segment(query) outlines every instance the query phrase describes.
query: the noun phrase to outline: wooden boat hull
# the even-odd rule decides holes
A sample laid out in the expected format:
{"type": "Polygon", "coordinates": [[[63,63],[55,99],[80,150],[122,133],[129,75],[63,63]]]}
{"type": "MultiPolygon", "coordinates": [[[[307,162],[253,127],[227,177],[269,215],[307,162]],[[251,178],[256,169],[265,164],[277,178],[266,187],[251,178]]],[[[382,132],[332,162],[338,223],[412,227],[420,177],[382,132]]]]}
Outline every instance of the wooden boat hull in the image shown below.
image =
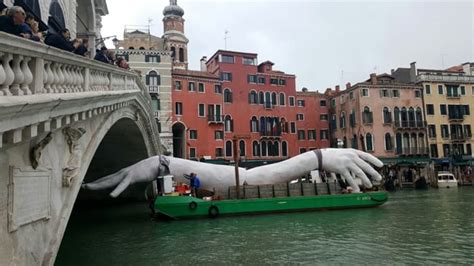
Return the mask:
{"type": "Polygon", "coordinates": [[[219,216],[232,215],[257,214],[280,212],[293,212],[317,210],[330,209],[345,209],[375,207],[385,203],[388,199],[388,192],[370,192],[368,193],[336,194],[330,195],[281,197],[271,198],[237,199],[213,201],[208,201],[188,196],[166,196],[156,197],[154,206],[156,213],[173,219],[192,218],[206,217],[215,218],[219,216]]]}

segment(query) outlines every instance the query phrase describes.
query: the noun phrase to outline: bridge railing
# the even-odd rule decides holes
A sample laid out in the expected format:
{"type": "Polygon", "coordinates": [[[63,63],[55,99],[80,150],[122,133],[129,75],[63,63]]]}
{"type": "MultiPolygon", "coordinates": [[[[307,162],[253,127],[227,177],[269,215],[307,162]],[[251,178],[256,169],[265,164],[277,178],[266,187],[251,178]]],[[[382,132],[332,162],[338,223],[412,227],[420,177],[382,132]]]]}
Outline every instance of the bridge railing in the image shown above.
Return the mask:
{"type": "Polygon", "coordinates": [[[139,90],[146,91],[144,86],[139,80],[138,74],[134,72],[121,69],[116,66],[110,65],[55,48],[41,43],[35,42],[4,33],[0,31],[0,96],[17,96],[35,94],[74,93],[96,91],[139,90]]]}

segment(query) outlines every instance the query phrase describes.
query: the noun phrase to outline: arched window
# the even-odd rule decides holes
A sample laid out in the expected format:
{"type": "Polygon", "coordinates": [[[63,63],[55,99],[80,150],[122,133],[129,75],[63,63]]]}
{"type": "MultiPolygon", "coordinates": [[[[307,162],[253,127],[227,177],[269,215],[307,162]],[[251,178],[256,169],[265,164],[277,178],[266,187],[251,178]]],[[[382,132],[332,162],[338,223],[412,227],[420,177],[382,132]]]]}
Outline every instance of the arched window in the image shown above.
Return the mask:
{"type": "Polygon", "coordinates": [[[413,107],[410,107],[408,111],[408,118],[409,126],[411,127],[415,127],[415,112],[413,107]]]}
{"type": "Polygon", "coordinates": [[[402,154],[403,148],[402,140],[402,136],[401,133],[397,133],[396,136],[396,150],[397,154],[402,154]]]}
{"type": "Polygon", "coordinates": [[[277,95],[274,91],[271,95],[271,100],[272,106],[276,106],[277,104],[277,95]]]}
{"type": "Polygon", "coordinates": [[[369,107],[367,106],[365,106],[364,109],[362,116],[363,120],[362,118],[364,124],[369,124],[373,123],[373,118],[372,113],[369,107]]]}
{"type": "Polygon", "coordinates": [[[145,48],[143,47],[139,47],[139,50],[145,50],[145,48]]]}
{"type": "Polygon", "coordinates": [[[407,109],[404,107],[402,107],[401,112],[401,119],[402,127],[407,127],[408,125],[408,116],[407,109]]]}
{"type": "Polygon", "coordinates": [[[267,145],[266,141],[262,141],[261,144],[261,155],[263,156],[267,156],[267,145]]]}
{"type": "Polygon", "coordinates": [[[341,112],[340,121],[340,128],[345,128],[346,126],[345,112],[343,112],[345,111],[341,112]]]}
{"type": "Polygon", "coordinates": [[[258,97],[256,92],[252,90],[249,94],[249,103],[252,104],[257,104],[258,102],[258,97]]]}
{"type": "Polygon", "coordinates": [[[258,119],[254,116],[251,118],[250,125],[251,132],[256,132],[260,131],[258,129],[258,119]]]}
{"type": "Polygon", "coordinates": [[[183,62],[185,61],[184,57],[185,57],[184,53],[184,49],[183,48],[179,48],[179,62],[183,62]]]}
{"type": "Polygon", "coordinates": [[[174,59],[176,55],[176,48],[175,47],[171,47],[171,57],[174,59]]]}
{"type": "Polygon", "coordinates": [[[267,151],[268,149],[267,155],[270,156],[274,156],[274,153],[272,141],[268,141],[267,144],[267,151]]]}
{"type": "Polygon", "coordinates": [[[286,98],[284,93],[280,93],[279,96],[279,102],[280,106],[285,106],[285,98],[286,98]]]}
{"type": "Polygon", "coordinates": [[[61,30],[66,28],[65,23],[63,11],[60,4],[58,0],[53,0],[50,5],[49,12],[48,25],[50,29],[56,32],[58,32],[61,30]]]}
{"type": "Polygon", "coordinates": [[[259,156],[260,156],[260,146],[258,142],[257,141],[253,141],[252,148],[253,146],[253,155],[254,157],[259,156]]]}
{"type": "Polygon", "coordinates": [[[393,143],[392,138],[390,134],[391,133],[386,133],[385,136],[385,150],[388,151],[392,151],[393,149],[393,143]]]}
{"type": "Polygon", "coordinates": [[[419,106],[416,110],[416,127],[425,127],[423,122],[423,118],[421,109],[419,106]]]}
{"type": "Polygon", "coordinates": [[[246,147],[245,142],[244,140],[240,140],[239,142],[239,146],[240,156],[245,156],[246,154],[246,147]]]}
{"type": "Polygon", "coordinates": [[[428,152],[426,148],[425,142],[425,138],[423,133],[419,133],[418,136],[418,148],[419,152],[417,153],[423,154],[427,154],[428,152]]]}
{"type": "Polygon", "coordinates": [[[337,119],[335,114],[334,113],[331,117],[331,123],[330,125],[331,129],[337,129],[337,119]]]}
{"type": "Polygon", "coordinates": [[[265,95],[265,108],[271,108],[271,96],[270,92],[266,92],[265,95]]]}
{"type": "Polygon", "coordinates": [[[417,152],[418,142],[417,135],[416,133],[412,133],[411,136],[411,140],[410,144],[411,144],[410,150],[410,154],[416,154],[417,152]]]}
{"type": "Polygon", "coordinates": [[[258,95],[259,104],[262,104],[263,105],[265,101],[264,94],[261,90],[258,95]]]}
{"type": "Polygon", "coordinates": [[[367,133],[366,136],[366,151],[372,151],[374,150],[373,141],[373,137],[371,133],[367,133]]]}
{"type": "Polygon", "coordinates": [[[282,155],[283,157],[287,157],[288,155],[287,143],[288,142],[284,141],[282,143],[282,155]]]}
{"type": "Polygon", "coordinates": [[[388,108],[389,107],[384,107],[383,110],[383,114],[384,124],[388,124],[392,122],[391,114],[388,108]]]}
{"type": "Polygon", "coordinates": [[[227,103],[232,103],[233,99],[232,98],[232,91],[230,89],[226,88],[224,91],[224,102],[227,103]]]}
{"type": "Polygon", "coordinates": [[[276,141],[273,143],[274,155],[275,156],[279,156],[279,143],[280,142],[276,141]]]}
{"type": "Polygon", "coordinates": [[[155,71],[150,71],[146,77],[146,85],[153,86],[157,86],[161,85],[161,79],[159,74],[155,71]]]}
{"type": "Polygon", "coordinates": [[[400,125],[400,109],[397,107],[395,107],[394,110],[394,118],[395,124],[398,128],[400,125]]]}
{"type": "Polygon", "coordinates": [[[229,116],[231,115],[226,115],[224,121],[225,127],[225,131],[228,132],[232,132],[233,130],[233,121],[231,117],[229,116]]]}
{"type": "Polygon", "coordinates": [[[232,157],[233,153],[232,155],[232,141],[226,141],[225,148],[225,156],[228,157],[232,157]]]}
{"type": "Polygon", "coordinates": [[[281,132],[284,133],[288,133],[288,122],[286,122],[285,118],[281,118],[280,122],[281,128],[281,132]]]}
{"type": "Polygon", "coordinates": [[[134,48],[135,47],[131,46],[127,49],[134,50],[134,48]]]}
{"type": "Polygon", "coordinates": [[[409,153],[410,143],[410,135],[408,133],[404,133],[403,136],[403,144],[402,142],[403,148],[403,154],[407,154],[409,153]]]}

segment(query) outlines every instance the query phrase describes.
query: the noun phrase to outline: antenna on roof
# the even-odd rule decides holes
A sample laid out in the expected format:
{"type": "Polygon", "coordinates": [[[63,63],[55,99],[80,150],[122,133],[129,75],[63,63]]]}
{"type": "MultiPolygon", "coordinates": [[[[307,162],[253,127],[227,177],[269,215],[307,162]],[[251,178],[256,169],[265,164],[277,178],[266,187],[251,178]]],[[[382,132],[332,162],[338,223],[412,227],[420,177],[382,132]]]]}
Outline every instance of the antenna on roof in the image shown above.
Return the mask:
{"type": "Polygon", "coordinates": [[[229,31],[227,30],[225,30],[225,35],[224,39],[225,43],[225,48],[227,51],[227,39],[231,38],[229,37],[228,36],[229,31]]]}
{"type": "Polygon", "coordinates": [[[445,53],[441,53],[440,55],[441,57],[442,68],[444,69],[445,68],[445,64],[444,57],[446,54],[445,53]]]}

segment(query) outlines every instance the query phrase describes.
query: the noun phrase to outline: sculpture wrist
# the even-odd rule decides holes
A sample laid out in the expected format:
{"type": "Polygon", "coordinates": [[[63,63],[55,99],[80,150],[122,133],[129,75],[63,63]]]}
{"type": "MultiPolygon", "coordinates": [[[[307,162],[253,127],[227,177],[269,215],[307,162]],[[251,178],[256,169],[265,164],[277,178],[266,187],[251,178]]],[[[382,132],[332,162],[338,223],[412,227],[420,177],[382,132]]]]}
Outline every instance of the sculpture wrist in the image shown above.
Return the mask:
{"type": "Polygon", "coordinates": [[[318,149],[314,150],[314,152],[316,155],[318,163],[317,169],[320,170],[322,169],[322,154],[321,149],[318,149]]]}

